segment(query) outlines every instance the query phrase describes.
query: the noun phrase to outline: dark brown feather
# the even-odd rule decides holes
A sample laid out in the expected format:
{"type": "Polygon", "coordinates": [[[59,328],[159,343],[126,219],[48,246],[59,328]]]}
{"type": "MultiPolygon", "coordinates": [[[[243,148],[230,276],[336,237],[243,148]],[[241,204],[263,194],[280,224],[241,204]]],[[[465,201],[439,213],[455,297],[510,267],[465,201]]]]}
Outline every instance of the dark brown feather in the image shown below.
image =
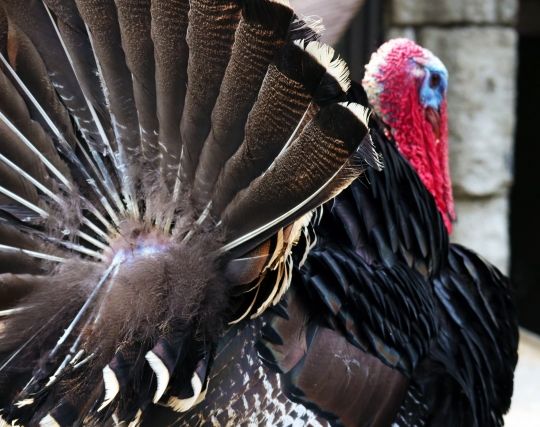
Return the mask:
{"type": "Polygon", "coordinates": [[[128,67],[133,81],[133,91],[139,124],[143,154],[153,169],[157,169],[157,157],[159,153],[157,141],[158,124],[156,112],[156,89],[155,78],[154,49],[151,34],[151,21],[150,8],[151,0],[115,0],[118,15],[123,49],[128,67]]]}
{"type": "Polygon", "coordinates": [[[8,30],[9,28],[7,15],[3,5],[0,5],[0,51],[6,58],[7,54],[7,44],[8,30]]]}
{"type": "MultiPolygon", "coordinates": [[[[0,162],[0,175],[2,178],[1,186],[30,202],[36,205],[39,203],[39,197],[35,187],[13,170],[2,162],[0,162]]],[[[2,194],[0,197],[0,210],[2,205],[13,203],[17,203],[8,197],[2,194]]],[[[1,137],[1,130],[0,135],[1,137]]]]}
{"type": "MultiPolygon", "coordinates": [[[[214,217],[218,217],[237,192],[245,188],[254,179],[263,173],[287,143],[304,128],[312,117],[314,112],[310,104],[317,101],[317,96],[322,83],[327,81],[326,74],[341,64],[338,58],[334,59],[334,51],[317,43],[309,43],[292,39],[285,45],[269,68],[258,97],[247,119],[244,142],[225,166],[218,179],[212,200],[211,212],[214,217]]],[[[347,68],[343,66],[343,81],[348,82],[347,68]]],[[[334,80],[338,88],[340,84],[334,80]]]]}
{"type": "Polygon", "coordinates": [[[324,413],[339,420],[342,425],[347,426],[369,425],[375,427],[384,427],[390,425],[406,393],[408,380],[401,372],[386,365],[374,356],[364,352],[351,344],[339,333],[327,328],[318,328],[311,339],[309,350],[301,364],[293,369],[289,374],[292,387],[291,394],[294,399],[297,395],[297,390],[302,393],[298,400],[315,406],[324,413]]]}
{"type": "MultiPolygon", "coordinates": [[[[105,97],[101,87],[101,83],[98,74],[98,70],[93,50],[86,28],[85,24],[80,15],[76,5],[75,0],[44,0],[46,4],[53,14],[63,41],[72,61],[76,76],[82,90],[96,111],[105,131],[112,130],[111,125],[111,121],[107,107],[105,97]]],[[[97,132],[92,123],[86,123],[84,127],[87,131],[97,132]]],[[[115,142],[110,133],[108,138],[115,142]]],[[[95,139],[99,140],[96,134],[95,139]]]]}
{"type": "MultiPolygon", "coordinates": [[[[65,164],[60,158],[51,139],[39,124],[30,117],[30,113],[27,106],[22,98],[11,82],[4,74],[0,72],[0,110],[20,132],[24,134],[40,152],[44,154],[50,162],[66,176],[69,177],[69,171],[65,164]]],[[[44,171],[43,165],[37,160],[35,155],[28,150],[7,127],[6,124],[1,124],[1,131],[4,135],[0,150],[4,154],[45,185],[48,185],[47,175],[44,171]],[[11,158],[8,153],[12,153],[11,158]]]]}
{"type": "MultiPolygon", "coordinates": [[[[6,273],[21,274],[38,274],[43,273],[42,262],[23,253],[17,253],[0,249],[0,274],[6,273]]],[[[11,226],[4,225],[0,225],[0,245],[5,245],[16,248],[31,250],[41,250],[39,243],[11,226]]]]}
{"type": "Polygon", "coordinates": [[[270,165],[274,157],[277,156],[293,133],[301,119],[311,99],[301,83],[289,78],[271,64],[258,97],[250,113],[246,124],[244,141],[238,150],[226,164],[218,179],[212,200],[212,212],[215,217],[219,217],[224,208],[232,199],[238,191],[248,186],[250,182],[264,172],[270,165]]]}
{"type": "MultiPolygon", "coordinates": [[[[48,175],[44,166],[33,152],[29,148],[22,144],[18,137],[0,120],[0,136],[2,143],[0,146],[0,153],[16,165],[24,170],[31,176],[46,186],[52,187],[52,182],[48,179],[48,175]]],[[[27,185],[27,181],[21,181],[22,185],[27,185]]],[[[7,171],[11,171],[11,169],[4,169],[7,171]]],[[[2,186],[4,183],[2,180],[2,186]]]]}
{"type": "Polygon", "coordinates": [[[292,289],[281,306],[286,316],[274,315],[263,330],[263,339],[258,345],[261,355],[272,368],[282,374],[282,384],[288,396],[294,401],[316,409],[328,419],[343,426],[389,426],[399,408],[408,387],[408,379],[396,369],[387,366],[374,356],[363,351],[349,342],[341,333],[318,324],[317,314],[307,305],[301,294],[292,289]]]}
{"type": "Polygon", "coordinates": [[[4,310],[12,308],[21,300],[37,290],[47,286],[47,280],[46,276],[40,276],[29,274],[24,274],[20,275],[8,273],[0,274],[0,310],[4,310]]]}
{"type": "Polygon", "coordinates": [[[151,13],[152,17],[151,30],[154,48],[156,80],[157,114],[159,121],[159,140],[163,157],[161,168],[163,172],[165,181],[171,190],[178,173],[182,143],[180,132],[180,121],[183,110],[187,84],[187,64],[189,55],[186,37],[188,22],[189,0],[151,0],[151,13]]]}
{"type": "Polygon", "coordinates": [[[47,69],[48,74],[64,104],[73,116],[81,123],[92,124],[92,117],[88,109],[77,79],[72,70],[56,32],[51,27],[51,21],[43,3],[39,1],[22,2],[18,0],[4,0],[3,5],[11,21],[27,35],[41,56],[47,69]]]}
{"type": "Polygon", "coordinates": [[[181,131],[183,146],[181,161],[181,178],[184,185],[191,186],[193,181],[202,148],[211,128],[211,114],[220,90],[222,80],[230,58],[236,30],[240,17],[240,8],[237,2],[232,0],[223,1],[215,0],[194,0],[190,2],[189,21],[187,36],[187,42],[190,50],[188,66],[188,85],[184,109],[181,124],[181,131]]]}
{"type": "Polygon", "coordinates": [[[76,0],[77,6],[81,15],[89,29],[94,50],[98,59],[106,95],[111,113],[118,146],[124,150],[128,159],[135,163],[136,155],[141,151],[139,127],[133,92],[133,87],[131,75],[127,65],[123,49],[116,8],[113,0],[76,0]]]}
{"type": "Polygon", "coordinates": [[[194,185],[193,196],[196,205],[200,208],[208,202],[216,180],[224,164],[241,144],[244,137],[245,122],[257,97],[268,67],[277,51],[283,46],[293,14],[290,8],[279,3],[270,1],[246,2],[241,20],[237,29],[231,56],[212,115],[212,121],[210,133],[204,144],[194,185]]]}
{"type": "MultiPolygon", "coordinates": [[[[8,37],[8,58],[11,65],[41,106],[45,108],[48,114],[55,123],[67,142],[73,147],[76,145],[76,136],[71,124],[70,118],[63,104],[61,104],[56,91],[50,79],[45,66],[41,57],[28,37],[18,28],[14,24],[10,26],[8,37]]],[[[32,115],[36,117],[40,116],[35,110],[32,115]]]]}
{"type": "Polygon", "coordinates": [[[336,104],[322,108],[316,118],[279,158],[262,177],[258,178],[245,190],[240,193],[227,207],[222,217],[229,241],[259,228],[280,217],[285,221],[290,221],[290,217],[297,217],[298,213],[296,209],[308,199],[316,196],[322,188],[337,175],[368,133],[366,125],[345,106],[336,104]]]}

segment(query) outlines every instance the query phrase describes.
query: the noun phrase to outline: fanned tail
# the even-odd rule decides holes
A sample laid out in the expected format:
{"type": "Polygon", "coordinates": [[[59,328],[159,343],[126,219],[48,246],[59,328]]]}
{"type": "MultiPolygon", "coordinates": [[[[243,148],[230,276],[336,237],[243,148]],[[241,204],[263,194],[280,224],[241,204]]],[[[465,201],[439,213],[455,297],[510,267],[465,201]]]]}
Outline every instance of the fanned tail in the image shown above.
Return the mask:
{"type": "Polygon", "coordinates": [[[381,166],[367,133],[367,112],[360,105],[345,103],[350,83],[347,67],[332,49],[317,42],[316,28],[295,15],[287,0],[43,0],[24,5],[16,0],[2,0],[0,10],[0,313],[0,403],[3,418],[25,425],[101,424],[110,418],[137,424],[150,404],[160,402],[185,412],[202,400],[208,386],[216,340],[230,322],[257,315],[279,302],[288,289],[293,267],[292,246],[302,243],[308,252],[315,238],[310,222],[316,208],[336,195],[369,166],[381,166]]]}

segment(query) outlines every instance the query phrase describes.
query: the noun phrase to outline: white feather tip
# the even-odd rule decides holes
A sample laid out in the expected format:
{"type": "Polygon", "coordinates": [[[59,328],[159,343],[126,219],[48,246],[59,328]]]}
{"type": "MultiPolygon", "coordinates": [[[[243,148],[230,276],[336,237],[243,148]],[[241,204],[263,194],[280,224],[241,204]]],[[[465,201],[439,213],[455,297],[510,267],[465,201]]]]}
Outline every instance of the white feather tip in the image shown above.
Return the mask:
{"type": "Polygon", "coordinates": [[[112,369],[108,365],[103,368],[103,378],[104,382],[105,394],[104,400],[100,407],[98,408],[98,412],[100,412],[108,406],[114,399],[120,390],[120,386],[116,375],[112,369]]]}
{"type": "Polygon", "coordinates": [[[136,414],[135,418],[128,424],[128,427],[138,427],[141,423],[142,413],[143,415],[142,410],[139,409],[136,414]]]}
{"type": "Polygon", "coordinates": [[[186,412],[201,401],[199,398],[201,394],[203,384],[197,373],[194,373],[191,380],[191,385],[194,392],[193,396],[189,398],[185,399],[179,399],[175,397],[171,397],[168,401],[166,405],[176,412],[186,412]]]}
{"type": "Polygon", "coordinates": [[[27,398],[29,399],[24,399],[19,401],[15,403],[15,405],[17,408],[21,408],[27,406],[33,405],[34,403],[34,399],[32,398],[27,398]]]}
{"type": "Polygon", "coordinates": [[[39,425],[41,427],[60,427],[60,424],[49,414],[40,420],[39,425]]]}
{"type": "Polygon", "coordinates": [[[367,127],[368,125],[369,119],[371,115],[371,110],[357,103],[347,102],[343,102],[338,104],[346,108],[350,111],[367,127]]]}
{"type": "Polygon", "coordinates": [[[331,75],[338,83],[344,92],[348,92],[351,86],[350,72],[346,63],[335,51],[333,48],[328,45],[315,41],[307,42],[304,40],[296,40],[294,43],[309,54],[320,64],[326,68],[327,73],[331,75]]]}
{"type": "Polygon", "coordinates": [[[287,7],[291,8],[290,1],[288,0],[269,0],[269,3],[279,4],[284,6],[287,7]]]}
{"type": "Polygon", "coordinates": [[[163,362],[156,354],[151,351],[146,353],[145,357],[149,365],[154,372],[156,376],[157,380],[157,385],[153,400],[154,404],[158,403],[161,398],[165,392],[167,387],[170,380],[170,375],[169,371],[163,362]]]}

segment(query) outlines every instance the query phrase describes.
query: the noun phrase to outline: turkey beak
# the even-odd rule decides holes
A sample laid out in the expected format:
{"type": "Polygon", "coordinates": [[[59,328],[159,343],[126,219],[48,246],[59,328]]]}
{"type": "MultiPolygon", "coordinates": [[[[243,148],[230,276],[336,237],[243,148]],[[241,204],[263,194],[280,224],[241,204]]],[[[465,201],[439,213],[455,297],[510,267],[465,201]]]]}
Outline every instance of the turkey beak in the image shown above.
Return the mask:
{"type": "Polygon", "coordinates": [[[427,120],[431,125],[433,130],[436,137],[436,143],[440,142],[441,132],[441,116],[439,110],[437,110],[431,107],[427,107],[426,110],[425,115],[427,120]]]}

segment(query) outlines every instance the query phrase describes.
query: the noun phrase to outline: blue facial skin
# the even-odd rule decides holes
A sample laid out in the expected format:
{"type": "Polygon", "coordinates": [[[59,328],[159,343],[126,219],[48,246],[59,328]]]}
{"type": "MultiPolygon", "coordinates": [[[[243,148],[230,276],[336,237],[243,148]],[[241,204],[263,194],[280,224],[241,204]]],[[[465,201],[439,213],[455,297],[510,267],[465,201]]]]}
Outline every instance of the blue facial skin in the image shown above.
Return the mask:
{"type": "Polygon", "coordinates": [[[434,60],[420,64],[419,65],[424,69],[425,75],[420,90],[420,100],[424,108],[431,108],[438,112],[445,97],[448,85],[448,73],[442,62],[435,58],[434,60]]]}

